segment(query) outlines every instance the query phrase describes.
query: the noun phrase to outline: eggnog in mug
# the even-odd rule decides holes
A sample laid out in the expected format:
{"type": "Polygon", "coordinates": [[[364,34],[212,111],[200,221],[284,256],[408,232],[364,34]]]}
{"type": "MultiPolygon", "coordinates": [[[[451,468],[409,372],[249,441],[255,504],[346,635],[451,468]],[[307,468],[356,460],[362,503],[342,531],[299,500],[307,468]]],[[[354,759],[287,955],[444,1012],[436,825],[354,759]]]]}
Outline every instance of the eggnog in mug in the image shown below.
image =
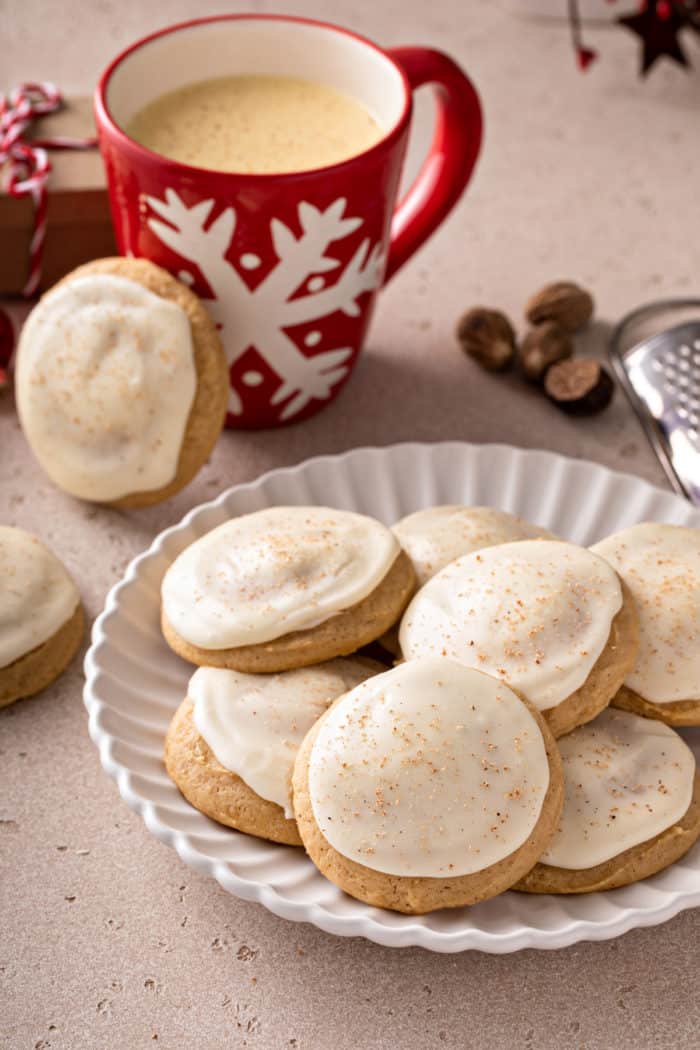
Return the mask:
{"type": "Polygon", "coordinates": [[[258,174],[304,171],[336,164],[364,152],[383,137],[384,131],[360,102],[325,83],[295,77],[272,75],[235,75],[193,82],[156,98],[136,113],[125,129],[131,138],[157,153],[185,164],[216,171],[258,174]]]}

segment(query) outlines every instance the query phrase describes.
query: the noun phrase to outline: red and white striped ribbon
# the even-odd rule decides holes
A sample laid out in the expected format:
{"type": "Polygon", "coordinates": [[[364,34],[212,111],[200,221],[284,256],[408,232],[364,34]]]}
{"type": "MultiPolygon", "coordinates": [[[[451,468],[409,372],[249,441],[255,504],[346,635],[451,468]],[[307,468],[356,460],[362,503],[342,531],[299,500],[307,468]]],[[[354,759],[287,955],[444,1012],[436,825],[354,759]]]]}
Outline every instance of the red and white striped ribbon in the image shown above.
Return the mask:
{"type": "Polygon", "coordinates": [[[30,245],[29,274],[22,293],[27,297],[32,296],[39,286],[43,248],[45,239],[48,198],[47,183],[51,168],[46,149],[86,149],[96,146],[96,138],[74,138],[62,136],[24,141],[22,136],[35,119],[57,110],[62,105],[62,96],[54,84],[47,81],[23,83],[8,94],[0,93],[0,167],[4,167],[4,190],[14,197],[31,196],[34,206],[34,224],[30,245]]]}

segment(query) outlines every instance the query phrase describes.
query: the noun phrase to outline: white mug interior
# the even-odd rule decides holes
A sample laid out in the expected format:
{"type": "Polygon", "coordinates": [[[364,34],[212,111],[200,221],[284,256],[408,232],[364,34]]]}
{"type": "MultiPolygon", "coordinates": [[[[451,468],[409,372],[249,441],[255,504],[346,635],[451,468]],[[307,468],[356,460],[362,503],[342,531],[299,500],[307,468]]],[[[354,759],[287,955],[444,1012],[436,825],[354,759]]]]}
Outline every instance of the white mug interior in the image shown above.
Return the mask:
{"type": "Polygon", "coordinates": [[[107,107],[114,122],[123,129],[138,110],[159,96],[196,81],[232,75],[270,74],[305,78],[327,84],[359,101],[388,136],[400,121],[407,102],[405,82],[394,64],[381,51],[349,33],[326,26],[290,20],[252,17],[223,19],[181,27],[155,37],[132,50],[115,67],[106,86],[107,107]]]}

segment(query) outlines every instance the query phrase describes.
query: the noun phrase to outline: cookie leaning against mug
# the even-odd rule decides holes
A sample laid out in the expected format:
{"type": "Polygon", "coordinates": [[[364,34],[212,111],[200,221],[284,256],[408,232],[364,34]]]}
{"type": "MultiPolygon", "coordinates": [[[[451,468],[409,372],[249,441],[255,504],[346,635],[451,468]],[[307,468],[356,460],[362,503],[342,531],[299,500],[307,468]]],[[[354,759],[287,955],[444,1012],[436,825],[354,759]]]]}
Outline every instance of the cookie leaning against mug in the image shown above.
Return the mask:
{"type": "Polygon", "coordinates": [[[613,705],[676,726],[700,726],[700,529],[663,524],[643,523],[621,531],[590,548],[609,561],[619,574],[633,595],[638,608],[640,627],[640,645],[638,657],[613,701],[613,705]]]}
{"type": "Polygon", "coordinates": [[[700,836],[700,783],[693,754],[677,732],[661,723],[609,707],[594,720],[558,741],[563,763],[565,783],[565,803],[558,829],[536,866],[514,888],[528,892],[570,894],[612,889],[638,881],[664,869],[684,855],[700,836]]]}
{"type": "Polygon", "coordinates": [[[0,526],[0,707],[39,692],[59,676],[71,661],[80,645],[84,631],[84,614],[78,591],[64,566],[38,538],[19,528],[0,526]]]}
{"type": "Polygon", "coordinates": [[[570,543],[542,539],[504,544],[465,555],[445,567],[418,592],[401,620],[399,637],[402,654],[408,659],[426,655],[446,655],[502,679],[540,711],[556,737],[593,718],[613,698],[636,659],[638,644],[637,616],[634,600],[606,560],[570,543]]]}
{"type": "Polygon", "coordinates": [[[228,394],[228,376],[223,350],[214,325],[201,302],[192,291],[161,268],[143,259],[107,258],[80,266],[45,294],[29,316],[19,339],[16,370],[17,407],[24,434],[37,460],[55,484],[77,498],[123,507],[145,506],[168,498],[187,484],[207,460],[223,426],[228,394]]]}
{"type": "Polygon", "coordinates": [[[229,520],[191,544],[175,559],[163,579],[161,624],[167,643],[183,658],[199,665],[225,667],[252,673],[270,673],[306,666],[351,653],[379,637],[401,614],[414,591],[414,573],[409,560],[388,528],[368,516],[329,508],[296,506],[270,508],[229,520]]]}
{"type": "Polygon", "coordinates": [[[186,697],[173,718],[166,737],[165,762],[168,773],[189,802],[215,821],[255,836],[292,845],[301,845],[291,806],[291,776],[296,753],[305,735],[334,699],[384,668],[370,660],[349,658],[273,675],[251,675],[227,669],[200,667],[191,678],[186,697]]]}
{"type": "Polygon", "coordinates": [[[474,904],[503,892],[526,873],[547,846],[557,826],[563,801],[563,779],[559,755],[552,734],[539,713],[521,700],[502,682],[443,657],[412,660],[366,681],[334,703],[307,735],[297,756],[292,783],[294,812],[304,847],[321,872],[344,891],[368,904],[410,914],[474,904]]]}

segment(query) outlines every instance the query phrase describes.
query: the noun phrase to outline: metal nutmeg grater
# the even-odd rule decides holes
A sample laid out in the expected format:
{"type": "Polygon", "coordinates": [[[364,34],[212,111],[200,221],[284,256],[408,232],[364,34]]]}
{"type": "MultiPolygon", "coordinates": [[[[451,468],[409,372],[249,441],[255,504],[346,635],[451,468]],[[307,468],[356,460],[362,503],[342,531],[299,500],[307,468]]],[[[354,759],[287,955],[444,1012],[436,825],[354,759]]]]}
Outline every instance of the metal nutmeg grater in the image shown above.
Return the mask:
{"type": "Polygon", "coordinates": [[[700,299],[676,299],[651,303],[633,311],[620,322],[612,334],[609,351],[613,366],[674,489],[700,507],[700,299]]]}

